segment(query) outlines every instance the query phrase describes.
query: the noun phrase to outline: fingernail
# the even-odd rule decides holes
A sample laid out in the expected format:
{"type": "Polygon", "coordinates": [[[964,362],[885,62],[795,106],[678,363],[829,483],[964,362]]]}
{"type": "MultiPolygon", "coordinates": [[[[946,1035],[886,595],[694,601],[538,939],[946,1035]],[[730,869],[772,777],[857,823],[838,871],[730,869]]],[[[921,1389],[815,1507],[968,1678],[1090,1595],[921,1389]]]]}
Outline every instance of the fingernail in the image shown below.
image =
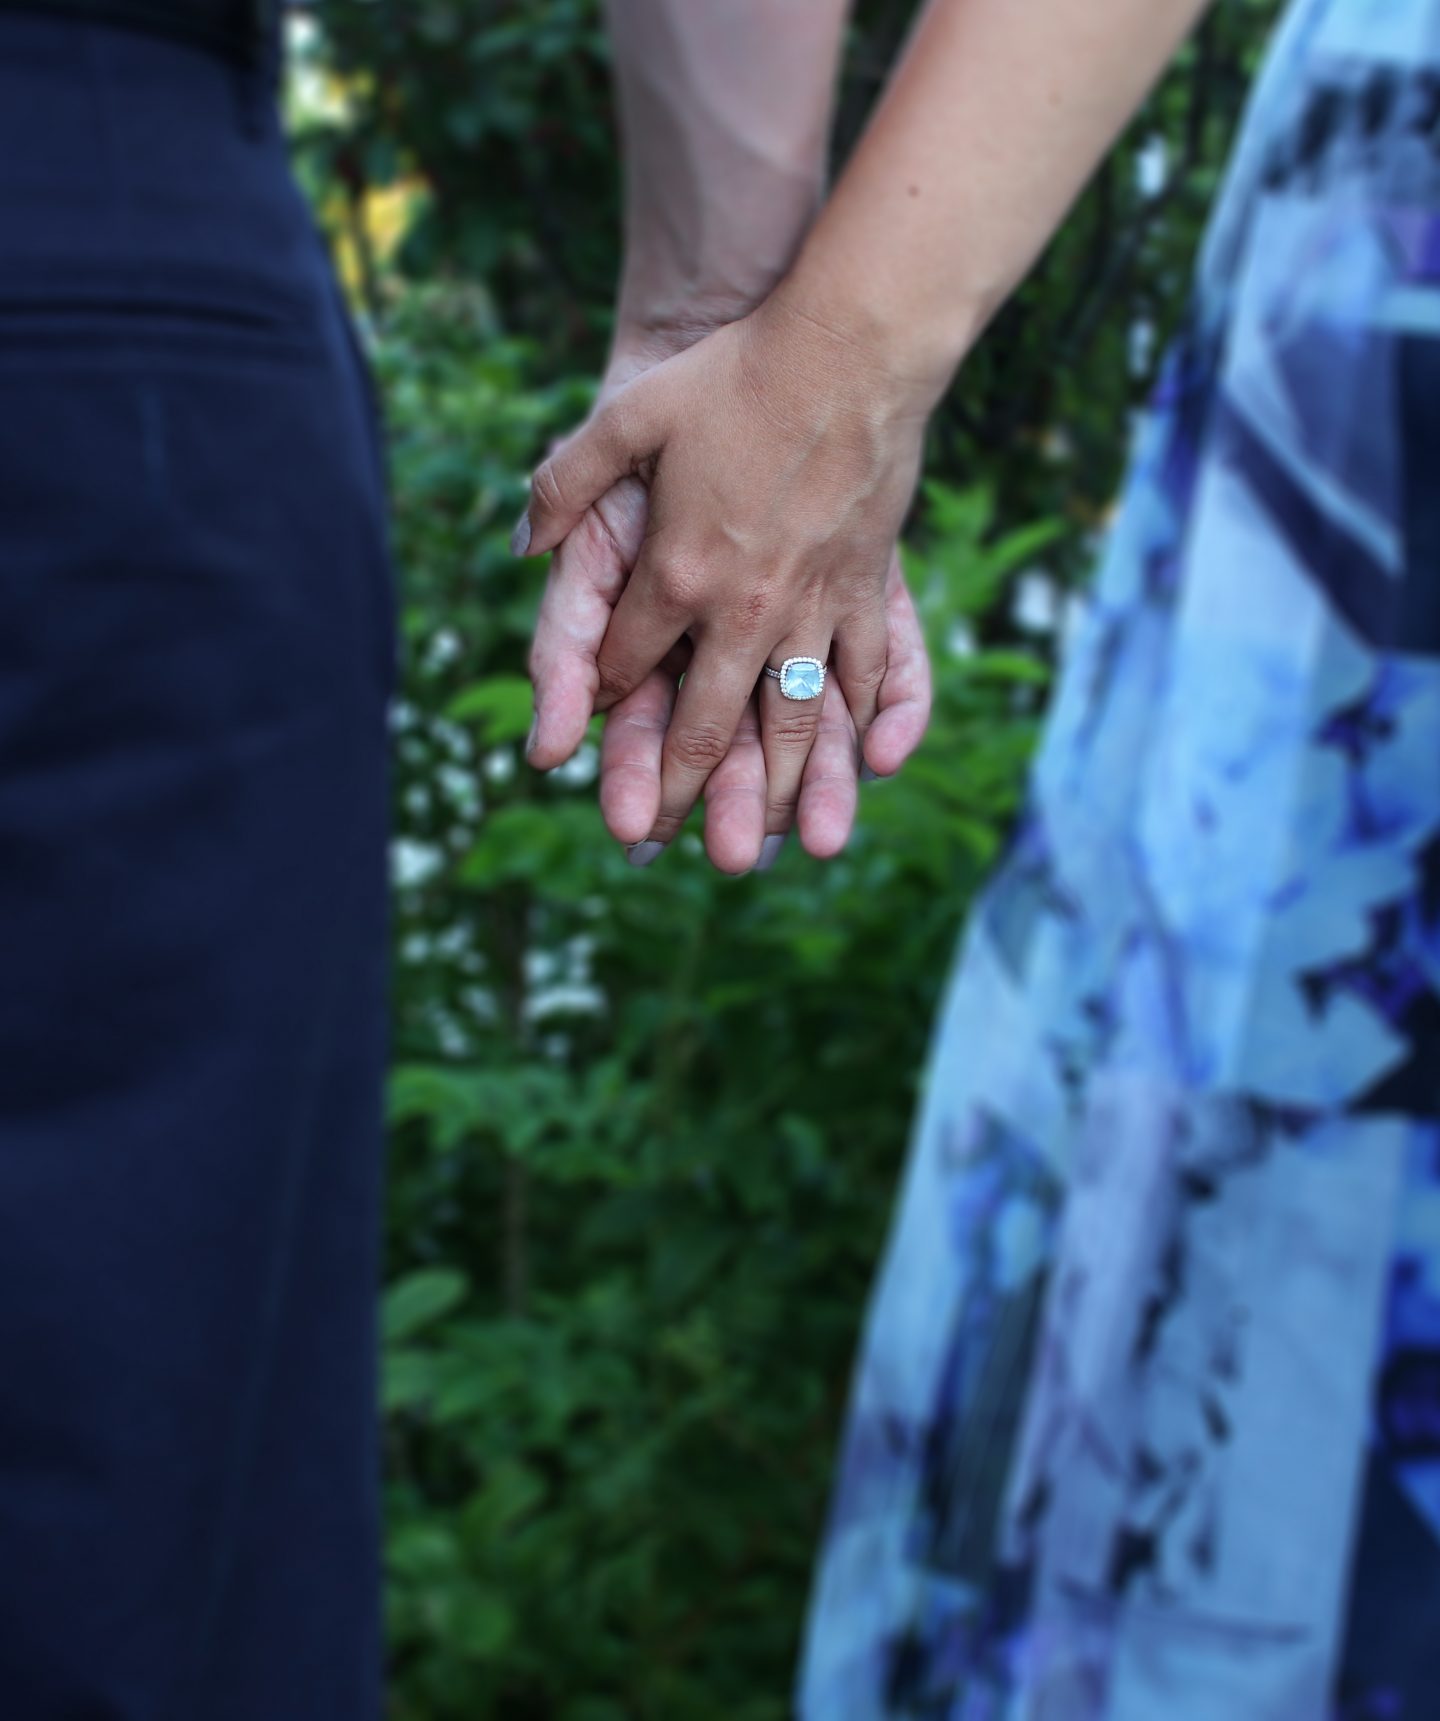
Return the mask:
{"type": "Polygon", "coordinates": [[[862,762],[859,773],[859,780],[863,783],[870,783],[880,780],[879,774],[872,769],[867,763],[862,762]]]}
{"type": "Polygon", "coordinates": [[[786,841],[786,833],[770,834],[763,841],[759,857],[753,870],[757,872],[767,872],[775,863],[786,841]]]}
{"type": "Polygon", "coordinates": [[[533,752],[538,735],[539,723],[539,715],[537,710],[532,720],[525,746],[525,753],[528,758],[533,752]]]}
{"type": "Polygon", "coordinates": [[[528,509],[520,517],[512,533],[510,544],[511,554],[516,557],[523,557],[527,554],[532,536],[530,519],[528,509]]]}
{"type": "Polygon", "coordinates": [[[658,841],[648,840],[627,847],[627,855],[630,865],[641,868],[647,867],[664,851],[666,844],[658,841]]]}

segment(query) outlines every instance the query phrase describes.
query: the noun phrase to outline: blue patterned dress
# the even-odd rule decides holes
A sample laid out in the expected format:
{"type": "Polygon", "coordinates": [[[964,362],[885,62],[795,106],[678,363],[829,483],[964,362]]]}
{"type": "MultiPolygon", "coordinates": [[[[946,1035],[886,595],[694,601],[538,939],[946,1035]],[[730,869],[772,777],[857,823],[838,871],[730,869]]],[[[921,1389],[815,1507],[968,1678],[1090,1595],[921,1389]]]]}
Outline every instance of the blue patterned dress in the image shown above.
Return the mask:
{"type": "Polygon", "coordinates": [[[937,1032],[930,1083],[857,1367],[850,1424],[813,1602],[797,1707],[808,1721],[1433,1721],[1440,1716],[1440,0],[1298,0],[1273,44],[1204,253],[1193,311],[1143,429],[1124,503],[1097,586],[1069,653],[1017,838],[970,924],[937,1032]]]}

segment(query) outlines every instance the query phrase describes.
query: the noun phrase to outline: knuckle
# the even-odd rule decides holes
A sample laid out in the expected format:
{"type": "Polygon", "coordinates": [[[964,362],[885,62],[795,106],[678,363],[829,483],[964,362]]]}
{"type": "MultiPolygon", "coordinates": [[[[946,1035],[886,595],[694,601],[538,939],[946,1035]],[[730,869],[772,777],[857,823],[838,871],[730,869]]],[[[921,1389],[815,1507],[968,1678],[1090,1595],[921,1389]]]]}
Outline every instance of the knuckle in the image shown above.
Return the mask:
{"type": "Polygon", "coordinates": [[[845,770],[827,769],[814,772],[809,775],[806,787],[812,790],[819,787],[833,784],[845,790],[852,790],[858,782],[857,767],[853,766],[845,770]]]}
{"type": "Polygon", "coordinates": [[[767,727],[767,734],[772,744],[782,750],[807,753],[813,745],[817,734],[817,720],[810,716],[780,714],[767,727]]]}
{"type": "Polygon", "coordinates": [[[710,774],[728,755],[732,737],[713,724],[699,723],[672,730],[666,746],[670,762],[686,772],[710,774]]]}
{"type": "Polygon", "coordinates": [[[657,565],[653,574],[653,595],[667,610],[676,614],[688,616],[694,613],[700,601],[703,588],[703,575],[699,564],[691,558],[671,554],[657,565]]]}
{"type": "Polygon", "coordinates": [[[550,512],[563,511],[565,506],[564,492],[555,459],[551,458],[543,462],[534,472],[531,483],[533,504],[543,511],[550,512]]]}
{"type": "MultiPolygon", "coordinates": [[[[610,715],[609,721],[614,725],[617,732],[627,731],[642,738],[663,735],[666,729],[666,720],[656,712],[636,709],[626,709],[622,708],[615,709],[610,715]]],[[[654,770],[653,765],[647,763],[646,770],[654,770]]]]}
{"type": "Polygon", "coordinates": [[[887,666],[882,658],[863,662],[848,670],[844,678],[849,692],[871,697],[878,693],[885,680],[887,666]]]}
{"type": "Polygon", "coordinates": [[[615,664],[602,659],[596,663],[596,694],[599,701],[606,704],[618,703],[632,691],[632,682],[623,670],[615,664]]]}
{"type": "Polygon", "coordinates": [[[601,443],[608,449],[615,451],[628,446],[642,436],[644,428],[641,417],[632,400],[621,395],[608,401],[591,419],[591,428],[601,443]]]}

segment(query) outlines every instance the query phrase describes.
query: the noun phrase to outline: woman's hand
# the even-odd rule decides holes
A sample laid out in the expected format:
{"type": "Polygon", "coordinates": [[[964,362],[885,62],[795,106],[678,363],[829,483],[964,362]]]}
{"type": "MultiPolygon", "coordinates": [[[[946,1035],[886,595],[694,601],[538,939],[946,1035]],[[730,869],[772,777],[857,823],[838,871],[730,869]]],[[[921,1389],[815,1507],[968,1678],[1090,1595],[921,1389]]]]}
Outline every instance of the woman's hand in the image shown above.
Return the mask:
{"type": "Polygon", "coordinates": [[[620,388],[538,471],[516,548],[541,554],[585,524],[591,507],[622,479],[640,479],[650,491],[648,524],[635,571],[618,596],[596,663],[598,709],[620,705],[688,638],[693,650],[661,749],[659,802],[646,841],[669,841],[732,746],[749,702],[758,695],[766,790],[765,831],[783,832],[793,820],[826,700],[789,701],[763,669],[800,655],[830,663],[872,769],[888,762],[868,753],[889,657],[886,594],[895,537],[914,491],[930,394],[886,373],[856,342],[840,340],[793,303],[778,297],[620,388]]]}
{"type": "MultiPolygon", "coordinates": [[[[531,656],[537,719],[528,752],[532,763],[545,770],[565,762],[582,742],[599,685],[596,658],[610,618],[645,538],[648,497],[642,482],[628,477],[602,496],[554,555],[531,656]]],[[[607,715],[602,753],[600,799],[607,826],[640,866],[654,859],[663,845],[648,842],[660,804],[662,750],[690,647],[684,643],[607,715]]],[[[746,708],[729,754],[706,783],[705,844],[711,860],[723,871],[739,874],[775,858],[786,827],[767,829],[768,788],[760,739],[758,698],[746,708]]],[[[868,751],[875,773],[886,777],[898,771],[923,738],[930,712],[931,678],[922,630],[893,551],[886,586],[887,668],[877,701],[879,713],[869,733],[868,751]]],[[[843,849],[853,824],[857,794],[858,743],[848,711],[832,688],[799,793],[796,816],[804,847],[819,858],[843,849]]]]}

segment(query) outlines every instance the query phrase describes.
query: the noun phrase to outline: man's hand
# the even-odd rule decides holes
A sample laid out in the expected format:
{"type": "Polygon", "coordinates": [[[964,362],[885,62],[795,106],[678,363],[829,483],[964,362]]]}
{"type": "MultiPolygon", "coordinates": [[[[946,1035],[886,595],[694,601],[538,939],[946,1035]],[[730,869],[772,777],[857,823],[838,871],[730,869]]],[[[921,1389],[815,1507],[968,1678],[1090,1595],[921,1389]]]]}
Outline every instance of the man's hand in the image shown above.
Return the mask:
{"type": "MultiPolygon", "coordinates": [[[[833,682],[827,689],[793,811],[777,811],[769,790],[757,698],[748,703],[727,756],[709,777],[704,790],[706,853],[722,872],[740,873],[772,864],[794,817],[804,849],[816,858],[829,858],[845,848],[856,816],[861,766],[857,730],[846,703],[833,682]]],[[[634,864],[650,864],[665,843],[646,839],[656,825],[661,801],[663,749],[674,711],[678,683],[671,665],[652,673],[607,715],[601,765],[601,806],[610,832],[629,845],[634,864]]],[[[921,628],[896,555],[892,560],[886,595],[889,659],[879,696],[879,712],[868,736],[868,754],[879,766],[871,775],[891,775],[899,770],[924,737],[932,704],[930,668],[921,628]]]]}

